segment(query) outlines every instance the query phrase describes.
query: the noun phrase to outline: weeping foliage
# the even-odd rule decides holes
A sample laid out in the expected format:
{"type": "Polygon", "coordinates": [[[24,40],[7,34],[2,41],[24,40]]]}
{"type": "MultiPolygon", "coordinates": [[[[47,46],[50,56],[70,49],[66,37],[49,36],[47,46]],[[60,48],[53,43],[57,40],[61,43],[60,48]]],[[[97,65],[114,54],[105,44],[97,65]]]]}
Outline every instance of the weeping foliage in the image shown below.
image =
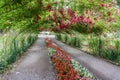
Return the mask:
{"type": "MultiPolygon", "coordinates": [[[[119,28],[119,19],[120,15],[118,13],[116,16],[117,11],[114,6],[116,5],[114,1],[112,0],[0,0],[0,18],[1,16],[0,25],[0,29],[6,31],[18,29],[21,31],[21,29],[25,31],[30,31],[32,30],[38,32],[42,27],[42,30],[49,28],[49,30],[58,31],[66,31],[66,32],[72,29],[73,30],[78,31],[82,33],[86,33],[90,32],[101,33],[101,32],[114,30],[119,28]],[[87,26],[85,25],[81,25],[81,23],[73,25],[70,25],[69,18],[68,14],[66,14],[67,9],[71,9],[75,14],[75,16],[83,16],[85,20],[88,16],[91,19],[92,23],[92,25],[87,24],[87,26]],[[65,30],[58,29],[58,24],[60,24],[58,20],[60,20],[64,22],[67,27],[67,30],[63,29],[65,30]],[[54,12],[56,12],[57,16],[57,20],[56,21],[52,20],[52,17],[54,17],[54,12]],[[64,18],[61,17],[61,13],[56,10],[62,10],[64,15],[64,18]],[[102,26],[99,24],[103,24],[102,26]],[[68,24],[66,23],[67,21],[68,23],[68,24]],[[94,21],[95,20],[97,21],[94,21]]],[[[119,0],[117,0],[117,3],[119,3],[119,0]]]]}

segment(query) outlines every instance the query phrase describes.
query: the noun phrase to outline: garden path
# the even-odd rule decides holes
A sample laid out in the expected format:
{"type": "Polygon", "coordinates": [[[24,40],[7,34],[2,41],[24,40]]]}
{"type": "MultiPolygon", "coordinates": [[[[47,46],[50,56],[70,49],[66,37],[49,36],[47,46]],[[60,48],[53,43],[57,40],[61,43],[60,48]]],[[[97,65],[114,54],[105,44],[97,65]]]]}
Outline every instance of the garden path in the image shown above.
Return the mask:
{"type": "Polygon", "coordinates": [[[103,60],[104,59],[97,58],[95,57],[85,53],[79,50],[69,46],[55,39],[52,39],[52,41],[62,48],[64,50],[71,55],[73,59],[78,60],[76,61],[80,62],[80,64],[87,68],[90,72],[94,74],[99,80],[120,80],[120,66],[117,66],[103,60]]]}
{"type": "Polygon", "coordinates": [[[18,63],[15,69],[7,75],[5,76],[4,76],[3,80],[56,80],[56,77],[53,71],[53,69],[49,61],[51,61],[48,59],[50,59],[48,55],[48,51],[45,44],[45,40],[42,38],[38,38],[38,40],[28,49],[23,58],[24,59],[21,59],[20,63],[18,63]]]}
{"type": "MultiPolygon", "coordinates": [[[[3,80],[56,80],[56,77],[53,71],[53,69],[49,61],[48,51],[45,45],[45,42],[43,38],[39,36],[38,40],[29,48],[25,55],[20,62],[12,72],[5,76],[3,80]]],[[[100,80],[120,80],[120,67],[117,66],[107,62],[99,58],[97,58],[95,57],[80,51],[81,50],[76,49],[65,44],[57,40],[53,37],[52,36],[52,41],[54,42],[64,50],[69,53],[72,57],[73,58],[78,61],[82,65],[85,67],[96,76],[100,80]]]]}

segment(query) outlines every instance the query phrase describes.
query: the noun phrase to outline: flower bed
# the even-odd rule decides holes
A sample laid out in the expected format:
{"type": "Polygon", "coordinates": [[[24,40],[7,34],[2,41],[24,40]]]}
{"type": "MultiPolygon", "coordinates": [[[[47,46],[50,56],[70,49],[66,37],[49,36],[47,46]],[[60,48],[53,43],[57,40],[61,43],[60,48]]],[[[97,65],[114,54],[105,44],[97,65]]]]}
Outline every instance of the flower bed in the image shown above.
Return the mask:
{"type": "Polygon", "coordinates": [[[49,54],[51,58],[51,60],[53,64],[55,71],[56,71],[58,80],[92,80],[96,79],[92,76],[94,75],[92,75],[84,68],[80,66],[80,68],[78,64],[79,63],[74,62],[76,61],[74,60],[64,51],[59,47],[57,46],[53,43],[52,42],[51,40],[47,39],[46,38],[47,43],[48,51],[49,49],[49,54]]]}

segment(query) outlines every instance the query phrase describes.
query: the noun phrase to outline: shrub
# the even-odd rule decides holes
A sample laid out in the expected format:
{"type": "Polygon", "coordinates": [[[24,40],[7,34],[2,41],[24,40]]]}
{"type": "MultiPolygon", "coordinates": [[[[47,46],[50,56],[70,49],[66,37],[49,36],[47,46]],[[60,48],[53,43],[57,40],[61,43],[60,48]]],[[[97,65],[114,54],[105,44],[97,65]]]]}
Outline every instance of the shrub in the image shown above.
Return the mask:
{"type": "Polygon", "coordinates": [[[61,36],[60,35],[56,35],[58,40],[61,40],[62,42],[65,42],[66,44],[71,45],[71,46],[78,47],[78,48],[81,48],[82,45],[82,39],[81,39],[82,37],[79,36],[75,36],[74,37],[69,35],[69,34],[61,34],[61,36]],[[61,38],[60,38],[61,37],[61,38]]]}
{"type": "Polygon", "coordinates": [[[91,52],[91,54],[96,55],[98,54],[98,38],[96,37],[94,37],[88,40],[88,45],[91,52]]]}
{"type": "Polygon", "coordinates": [[[109,60],[113,61],[118,62],[119,55],[116,49],[114,49],[106,48],[108,49],[104,49],[102,53],[102,57],[109,60]]]}
{"type": "Polygon", "coordinates": [[[4,70],[4,68],[6,68],[11,64],[16,61],[17,58],[25,51],[26,51],[27,48],[37,39],[37,35],[35,34],[23,34],[25,35],[22,34],[18,36],[19,35],[14,35],[14,37],[12,33],[11,35],[7,36],[4,40],[3,46],[5,47],[1,50],[0,54],[1,52],[0,56],[1,54],[0,59],[1,59],[0,62],[0,72],[4,70]]]}

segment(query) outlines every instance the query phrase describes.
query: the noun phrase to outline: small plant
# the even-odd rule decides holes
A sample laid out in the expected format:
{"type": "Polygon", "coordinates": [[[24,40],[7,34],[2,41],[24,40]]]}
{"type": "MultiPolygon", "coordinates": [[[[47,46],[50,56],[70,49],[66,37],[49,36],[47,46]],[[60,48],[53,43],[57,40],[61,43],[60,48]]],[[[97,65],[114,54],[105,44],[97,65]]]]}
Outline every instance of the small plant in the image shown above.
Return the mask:
{"type": "Polygon", "coordinates": [[[65,42],[69,41],[68,40],[68,36],[69,35],[65,34],[65,42]]]}
{"type": "Polygon", "coordinates": [[[79,73],[81,77],[85,77],[93,79],[95,79],[95,77],[85,68],[78,63],[80,62],[78,62],[73,59],[71,61],[73,66],[79,73]]]}
{"type": "Polygon", "coordinates": [[[81,48],[82,46],[82,37],[78,36],[77,35],[77,40],[76,47],[81,48]]]}
{"type": "Polygon", "coordinates": [[[120,62],[119,61],[118,59],[120,54],[119,53],[116,48],[111,49],[113,48],[106,48],[104,49],[103,50],[101,54],[101,58],[102,57],[109,60],[116,62],[120,62]]]}
{"type": "Polygon", "coordinates": [[[56,36],[58,40],[61,40],[61,34],[57,33],[56,36]]]}
{"type": "Polygon", "coordinates": [[[77,40],[76,36],[74,36],[73,41],[73,46],[77,46],[77,40]]]}
{"type": "Polygon", "coordinates": [[[97,37],[94,37],[88,40],[88,45],[91,52],[91,54],[96,55],[98,55],[98,43],[99,41],[97,37]]]}
{"type": "Polygon", "coordinates": [[[56,51],[52,48],[48,48],[50,58],[51,57],[52,58],[55,52],[56,51]]]}
{"type": "Polygon", "coordinates": [[[116,41],[115,42],[115,46],[118,52],[120,51],[120,41],[118,40],[116,41]]]}
{"type": "MultiPolygon", "coordinates": [[[[105,46],[103,50],[102,48],[101,57],[102,57],[109,60],[119,63],[119,58],[120,54],[119,50],[120,52],[119,47],[119,41],[110,41],[112,42],[111,46],[110,44],[107,43],[109,42],[103,42],[108,45],[103,45],[105,46]]],[[[109,39],[108,41],[110,42],[109,39]]]]}

